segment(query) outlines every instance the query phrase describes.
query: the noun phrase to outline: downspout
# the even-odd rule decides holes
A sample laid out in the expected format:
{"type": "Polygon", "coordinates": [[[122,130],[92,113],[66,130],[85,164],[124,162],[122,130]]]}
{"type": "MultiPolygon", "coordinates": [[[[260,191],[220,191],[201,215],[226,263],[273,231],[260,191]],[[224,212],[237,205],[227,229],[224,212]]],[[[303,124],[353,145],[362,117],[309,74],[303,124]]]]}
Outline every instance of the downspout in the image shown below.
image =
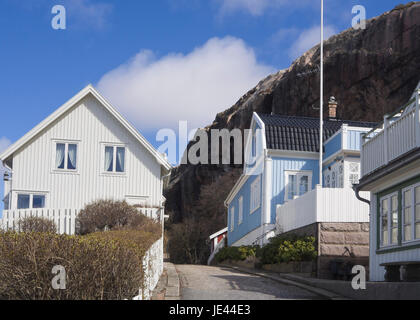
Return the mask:
{"type": "Polygon", "coordinates": [[[264,148],[264,157],[263,180],[263,185],[262,192],[263,190],[262,199],[262,211],[261,213],[263,226],[262,224],[261,246],[265,245],[264,244],[268,225],[271,224],[271,201],[270,197],[271,187],[272,159],[268,155],[268,150],[264,148]]]}
{"type": "Polygon", "coordinates": [[[371,203],[370,200],[368,200],[364,198],[361,197],[359,193],[360,191],[359,185],[353,185],[353,189],[355,193],[355,195],[358,200],[366,203],[370,206],[371,203]]]}

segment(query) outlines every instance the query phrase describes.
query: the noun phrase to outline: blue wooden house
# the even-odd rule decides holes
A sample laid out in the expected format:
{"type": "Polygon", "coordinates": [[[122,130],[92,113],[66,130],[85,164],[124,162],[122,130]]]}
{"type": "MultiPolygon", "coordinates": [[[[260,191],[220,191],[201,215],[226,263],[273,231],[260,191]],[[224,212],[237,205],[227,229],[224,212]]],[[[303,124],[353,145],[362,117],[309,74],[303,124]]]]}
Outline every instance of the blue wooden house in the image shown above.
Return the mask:
{"type": "MultiPolygon", "coordinates": [[[[249,133],[244,152],[245,163],[243,173],[229,194],[225,202],[228,212],[228,246],[235,246],[257,244],[263,244],[279,230],[278,225],[276,230],[276,212],[279,205],[290,203],[315,189],[319,182],[319,118],[273,115],[254,113],[251,122],[249,133]]],[[[330,102],[330,117],[324,121],[324,156],[323,169],[324,187],[331,188],[348,188],[351,196],[351,186],[358,181],[360,173],[360,148],[361,134],[370,130],[372,123],[339,120],[335,118],[336,103],[334,98],[330,102]]],[[[313,217],[306,217],[299,212],[299,221],[288,222],[282,226],[283,231],[288,231],[315,222],[313,217]]],[[[344,216],[334,222],[345,219],[351,221],[355,219],[344,216]]],[[[368,219],[368,209],[366,209],[362,220],[368,219]]],[[[310,207],[315,205],[308,200],[306,205],[310,207]]]]}

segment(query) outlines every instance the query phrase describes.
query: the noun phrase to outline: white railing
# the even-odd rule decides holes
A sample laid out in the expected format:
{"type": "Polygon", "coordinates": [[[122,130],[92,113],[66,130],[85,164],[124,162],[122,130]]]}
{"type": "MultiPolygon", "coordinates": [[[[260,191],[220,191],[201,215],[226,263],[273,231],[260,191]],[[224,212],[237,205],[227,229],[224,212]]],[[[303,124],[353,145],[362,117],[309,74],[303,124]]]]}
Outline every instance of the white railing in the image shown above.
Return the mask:
{"type": "Polygon", "coordinates": [[[46,218],[52,220],[56,224],[58,233],[61,234],[66,234],[73,235],[75,232],[75,220],[79,210],[75,209],[29,209],[25,210],[15,210],[3,211],[3,216],[0,220],[0,228],[4,230],[12,230],[19,231],[18,225],[20,220],[27,217],[39,217],[46,218]]]}
{"type": "MultiPolygon", "coordinates": [[[[337,223],[364,222],[369,222],[369,205],[357,199],[353,190],[349,188],[320,188],[318,185],[317,188],[296,199],[290,201],[282,205],[277,205],[276,216],[276,234],[283,233],[316,223],[325,222],[337,223]]],[[[360,192],[360,197],[370,200],[370,192],[360,192]]]]}
{"type": "MultiPolygon", "coordinates": [[[[12,230],[19,231],[18,225],[20,220],[27,217],[40,217],[52,220],[56,224],[58,233],[61,234],[75,235],[75,223],[77,215],[80,210],[76,209],[26,209],[24,210],[9,210],[3,211],[3,216],[0,220],[0,229],[7,230],[12,230]]],[[[139,212],[144,215],[155,220],[163,222],[163,208],[138,208],[139,212]]]]}
{"type": "Polygon", "coordinates": [[[387,116],[384,119],[384,123],[382,128],[362,138],[361,158],[362,160],[362,177],[385,165],[415,148],[420,147],[420,128],[419,103],[417,98],[414,108],[407,107],[407,111],[390,120],[387,116]]]}

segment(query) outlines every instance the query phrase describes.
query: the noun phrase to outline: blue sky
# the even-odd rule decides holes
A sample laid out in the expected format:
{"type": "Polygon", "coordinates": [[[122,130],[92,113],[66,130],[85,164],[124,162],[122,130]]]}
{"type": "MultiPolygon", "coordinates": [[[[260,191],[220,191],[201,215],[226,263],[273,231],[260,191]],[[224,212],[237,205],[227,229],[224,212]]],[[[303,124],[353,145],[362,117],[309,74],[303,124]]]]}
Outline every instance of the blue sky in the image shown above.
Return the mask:
{"type": "MultiPolygon", "coordinates": [[[[216,113],[225,110],[266,75],[289,66],[296,57],[317,43],[319,22],[319,0],[163,0],[159,1],[59,0],[0,0],[0,99],[1,103],[0,150],[18,139],[86,85],[92,83],[136,126],[155,147],[161,144],[155,141],[156,131],[162,128],[177,128],[178,120],[187,120],[191,129],[211,123],[216,113]],[[66,30],[55,30],[51,27],[52,7],[59,4],[66,8],[66,30]]],[[[352,7],[359,4],[365,6],[368,18],[376,16],[406,1],[396,0],[325,0],[325,20],[327,36],[351,27],[352,7]]],[[[4,186],[0,183],[0,195],[4,186]]]]}

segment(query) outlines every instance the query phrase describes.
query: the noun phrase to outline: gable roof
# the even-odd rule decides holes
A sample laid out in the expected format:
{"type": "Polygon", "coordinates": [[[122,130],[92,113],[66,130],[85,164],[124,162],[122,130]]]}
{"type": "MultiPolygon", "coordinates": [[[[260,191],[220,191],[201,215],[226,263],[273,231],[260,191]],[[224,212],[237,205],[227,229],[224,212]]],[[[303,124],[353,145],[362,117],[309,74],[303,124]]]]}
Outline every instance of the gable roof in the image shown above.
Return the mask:
{"type": "Polygon", "coordinates": [[[79,102],[89,94],[92,94],[94,98],[98,100],[103,107],[125,128],[133,135],[140,144],[144,146],[167,171],[171,170],[172,167],[165,157],[156,150],[119,112],[90,84],[83,89],[35,127],[26,134],[2,153],[0,155],[0,160],[4,161],[28,143],[38,134],[79,102]]]}
{"type": "MultiPolygon", "coordinates": [[[[312,152],[319,152],[319,118],[292,116],[262,114],[258,114],[259,117],[264,124],[266,137],[266,145],[267,149],[273,149],[312,152]]],[[[336,132],[345,124],[349,126],[368,128],[374,127],[376,123],[354,121],[338,120],[324,120],[324,142],[336,132]]]]}

